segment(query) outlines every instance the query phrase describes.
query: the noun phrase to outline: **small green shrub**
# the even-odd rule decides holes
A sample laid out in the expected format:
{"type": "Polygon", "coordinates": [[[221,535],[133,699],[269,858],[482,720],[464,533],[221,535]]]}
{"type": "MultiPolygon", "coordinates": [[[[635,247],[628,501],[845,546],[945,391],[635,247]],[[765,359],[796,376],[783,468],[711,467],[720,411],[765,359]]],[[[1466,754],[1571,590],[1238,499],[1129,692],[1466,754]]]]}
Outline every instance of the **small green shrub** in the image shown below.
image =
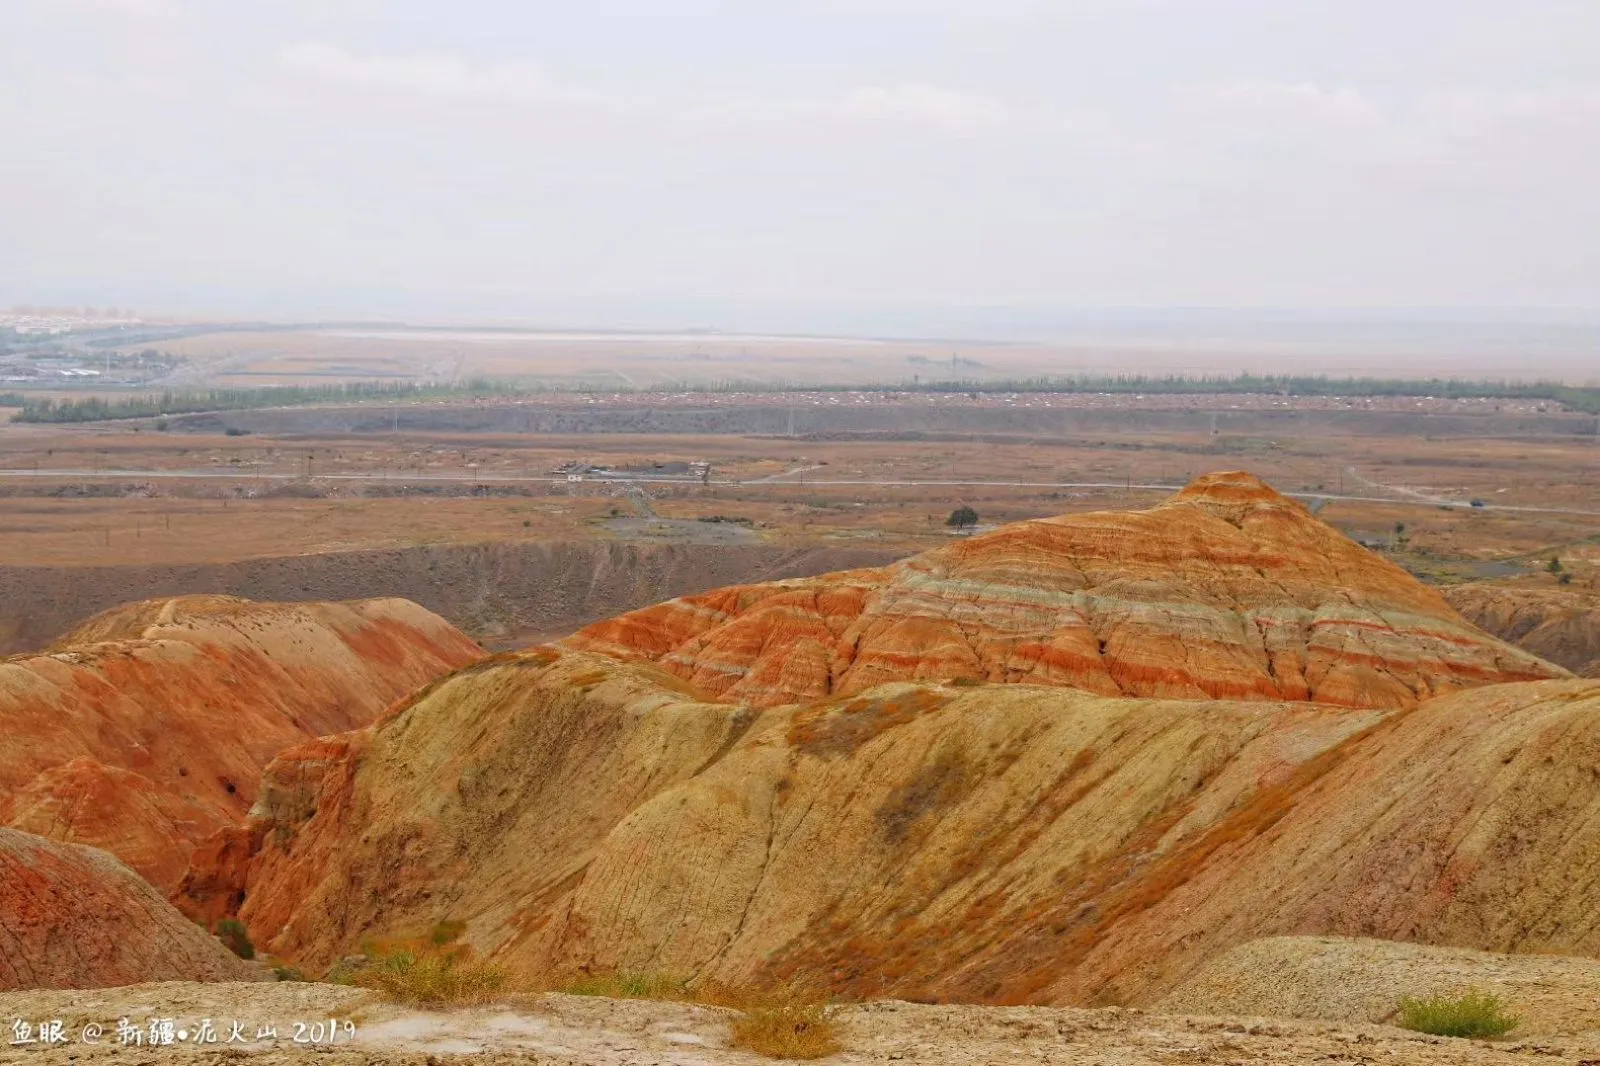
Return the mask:
{"type": "Polygon", "coordinates": [[[1481,1039],[1491,1039],[1506,1035],[1518,1026],[1520,1019],[1508,1011],[1497,995],[1476,989],[1467,989],[1457,996],[1435,995],[1421,999],[1402,997],[1399,1003],[1399,1027],[1433,1035],[1481,1039]]]}
{"type": "Polygon", "coordinates": [[[429,940],[434,946],[443,947],[455,942],[464,932],[467,924],[461,920],[447,919],[436,924],[430,933],[429,940]]]}
{"type": "Polygon", "coordinates": [[[254,958],[255,950],[244,923],[234,917],[219,920],[213,932],[229,950],[242,959],[250,960],[254,958]]]}
{"type": "Polygon", "coordinates": [[[288,965],[279,964],[273,966],[273,972],[277,981],[302,982],[307,980],[303,971],[296,967],[288,965]]]}

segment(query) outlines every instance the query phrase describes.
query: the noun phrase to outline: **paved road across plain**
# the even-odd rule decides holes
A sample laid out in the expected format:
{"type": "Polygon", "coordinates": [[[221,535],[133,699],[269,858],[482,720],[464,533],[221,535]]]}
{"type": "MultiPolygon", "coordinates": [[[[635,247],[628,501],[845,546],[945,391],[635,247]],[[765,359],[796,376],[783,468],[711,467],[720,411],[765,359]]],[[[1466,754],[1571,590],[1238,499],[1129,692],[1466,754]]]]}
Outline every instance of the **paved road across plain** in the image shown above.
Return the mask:
{"type": "MultiPolygon", "coordinates": [[[[703,485],[738,488],[846,487],[925,487],[1091,489],[1173,493],[1185,486],[1176,484],[1113,482],[1079,482],[935,479],[923,480],[863,479],[807,479],[803,481],[774,481],[767,478],[702,482],[699,478],[587,478],[583,484],[648,485],[703,485]]],[[[34,478],[51,480],[106,479],[272,480],[277,481],[307,480],[303,472],[267,472],[224,469],[149,470],[133,469],[23,469],[0,469],[0,478],[34,478]]],[[[1491,512],[1526,513],[1600,517],[1600,510],[1500,504],[1475,505],[1436,497],[1376,496],[1313,492],[1285,492],[1287,496],[1309,500],[1376,503],[1437,509],[1442,507],[1491,512]]],[[[412,483],[429,482],[488,484],[569,483],[565,476],[529,476],[506,474],[379,472],[355,473],[314,473],[309,480],[412,483]]]]}

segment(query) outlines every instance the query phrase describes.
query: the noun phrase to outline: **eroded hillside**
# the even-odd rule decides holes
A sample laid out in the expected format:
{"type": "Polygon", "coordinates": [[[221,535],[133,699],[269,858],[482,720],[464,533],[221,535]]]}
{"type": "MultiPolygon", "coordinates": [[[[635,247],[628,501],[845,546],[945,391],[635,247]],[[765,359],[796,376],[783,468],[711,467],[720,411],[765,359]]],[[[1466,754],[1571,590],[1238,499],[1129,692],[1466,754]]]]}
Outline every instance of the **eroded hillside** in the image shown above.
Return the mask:
{"type": "Polygon", "coordinates": [[[1506,640],[1586,677],[1600,677],[1600,593],[1594,587],[1532,584],[1528,582],[1503,582],[1483,581],[1454,586],[1443,590],[1450,603],[1473,623],[1506,640]]]}
{"type": "Polygon", "coordinates": [[[86,988],[169,980],[251,980],[256,973],[205,931],[184,918],[157,891],[110,855],[95,849],[45,840],[36,836],[0,827],[0,990],[20,988],[86,988]]]}
{"type": "Polygon", "coordinates": [[[438,617],[406,601],[384,600],[336,604],[260,604],[229,597],[190,597],[133,604],[98,616],[44,653],[0,661],[0,823],[53,839],[104,847],[161,888],[175,885],[195,844],[218,827],[241,820],[254,802],[261,768],[281,750],[307,739],[364,725],[390,703],[433,678],[482,655],[479,648],[438,617]]]}
{"type": "Polygon", "coordinates": [[[1245,473],[1203,476],[1162,506],[1143,512],[1103,512],[1019,523],[884,567],[753,586],[738,586],[672,601],[590,626],[564,642],[568,646],[654,661],[711,697],[763,706],[856,693],[888,680],[963,678],[1002,683],[1069,685],[1108,696],[1290,700],[1368,707],[1402,706],[1468,685],[1559,676],[1563,672],[1466,624],[1440,595],[1312,517],[1305,509],[1245,473]]]}
{"type": "Polygon", "coordinates": [[[240,913],[270,951],[324,966],[369,933],[464,919],[477,948],[536,970],[588,967],[718,974],[730,980],[774,977],[783,969],[827,970],[836,986],[876,994],[961,986],[978,998],[995,996],[995,972],[965,973],[963,964],[1004,930],[1032,922],[1069,887],[1113,879],[1129,852],[1176,845],[1342,739],[1381,720],[1381,712],[1259,702],[1192,702],[1110,699],[1060,687],[890,684],[849,699],[761,712],[692,698],[669,674],[591,654],[541,649],[463,670],[377,728],[287,751],[268,771],[256,818],[206,843],[184,887],[186,910],[213,919],[242,897],[240,913]]]}
{"type": "Polygon", "coordinates": [[[1592,919],[1600,904],[1592,873],[1600,845],[1594,814],[1600,804],[1600,681],[1561,681],[1499,686],[1456,694],[1395,715],[1308,765],[1291,784],[1229,814],[1200,841],[1157,857],[1097,901],[1102,916],[1077,965],[1052,985],[1050,998],[1101,997],[1138,1000],[1168,987],[1220,951],[1256,936],[1284,933],[1339,934],[1506,951],[1600,952],[1600,933],[1592,919]]]}
{"type": "Polygon", "coordinates": [[[253,818],[206,841],[180,891],[181,906],[203,920],[237,912],[269,951],[324,966],[369,936],[461,920],[478,952],[531,971],[645,970],[759,985],[803,976],[844,994],[993,1002],[1120,1003],[1156,997],[1209,956],[1254,936],[1303,931],[1433,937],[1497,947],[1586,947],[1587,925],[1552,919],[1548,891],[1568,892],[1574,917],[1598,902],[1553,858],[1600,786],[1578,774],[1600,691],[1564,678],[1565,672],[1472,628],[1438,596],[1245,475],[1214,475],[1151,512],[1024,523],[883,569],[711,593],[604,623],[563,644],[489,659],[449,676],[368,728],[289,750],[268,769],[253,818]],[[1536,848],[1525,861],[1501,861],[1523,843],[1536,848]]]}

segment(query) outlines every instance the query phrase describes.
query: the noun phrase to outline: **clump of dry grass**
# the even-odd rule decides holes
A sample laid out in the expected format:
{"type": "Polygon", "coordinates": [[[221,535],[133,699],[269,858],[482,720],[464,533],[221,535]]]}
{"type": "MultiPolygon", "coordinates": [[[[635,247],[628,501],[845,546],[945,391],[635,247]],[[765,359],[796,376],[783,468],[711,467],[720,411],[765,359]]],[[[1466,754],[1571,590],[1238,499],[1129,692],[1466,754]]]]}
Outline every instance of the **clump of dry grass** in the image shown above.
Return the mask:
{"type": "Polygon", "coordinates": [[[659,973],[619,972],[604,974],[587,974],[552,984],[555,990],[568,994],[599,996],[608,998],[662,1000],[733,1009],[737,1014],[730,1022],[732,1046],[770,1058],[796,1060],[820,1059],[843,1050],[839,1024],[830,1017],[826,1001],[798,983],[760,992],[708,980],[696,983],[659,973]]]}
{"type": "Polygon", "coordinates": [[[784,1002],[775,1002],[747,1009],[731,1022],[732,1045],[769,1058],[796,1060],[809,1060],[827,1057],[842,1050],[839,1027],[829,1015],[825,1003],[798,999],[784,1002]]]}
{"type": "Polygon", "coordinates": [[[348,975],[346,980],[353,985],[374,990],[394,1002],[431,1007],[480,1005],[497,999],[509,988],[510,976],[504,969],[474,959],[464,949],[442,950],[417,950],[401,949],[374,957],[371,964],[348,975]]]}
{"type": "Polygon", "coordinates": [[[838,1023],[830,1017],[826,1001],[797,985],[759,992],[713,982],[692,985],[687,980],[660,973],[626,971],[578,975],[561,980],[515,981],[507,970],[474,959],[469,948],[449,944],[461,932],[457,923],[443,923],[426,936],[366,945],[366,966],[324,978],[373,990],[394,1002],[423,1007],[470,1007],[534,994],[539,989],[579,996],[679,1002],[733,1009],[737,1013],[730,1021],[732,1046],[774,1059],[807,1060],[823,1058],[843,1050],[838,1023]]]}
{"type": "Polygon", "coordinates": [[[622,971],[613,973],[583,974],[554,984],[555,990],[570,995],[623,999],[635,999],[677,1001],[699,1001],[694,993],[689,989],[687,981],[656,973],[622,971]]]}
{"type": "Polygon", "coordinates": [[[443,921],[423,936],[387,941],[370,941],[364,947],[367,963],[354,970],[326,975],[325,979],[374,990],[393,1002],[429,1007],[474,1006],[500,999],[511,990],[512,978],[506,969],[475,959],[469,946],[453,944],[465,930],[465,922],[443,921]]]}

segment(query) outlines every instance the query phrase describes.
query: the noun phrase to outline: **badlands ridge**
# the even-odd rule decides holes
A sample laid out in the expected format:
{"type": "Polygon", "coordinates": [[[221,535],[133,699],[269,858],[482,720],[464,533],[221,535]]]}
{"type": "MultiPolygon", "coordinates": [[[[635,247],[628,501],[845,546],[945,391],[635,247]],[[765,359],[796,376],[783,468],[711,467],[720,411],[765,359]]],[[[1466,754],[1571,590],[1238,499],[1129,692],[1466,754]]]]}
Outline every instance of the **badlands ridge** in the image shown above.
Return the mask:
{"type": "Polygon", "coordinates": [[[1025,522],[883,568],[709,592],[599,623],[558,644],[480,661],[437,682],[364,729],[290,749],[269,767],[252,817],[205,842],[177,895],[180,907],[207,921],[236,913],[269,951],[321,967],[370,937],[460,920],[479,954],[536,972],[650,970],[745,984],[807,979],[840,994],[981,1002],[1148,1003],[1212,956],[1250,938],[1287,933],[1338,933],[1511,949],[1589,950],[1585,867],[1556,857],[1585,839],[1585,797],[1599,799],[1584,742],[1600,688],[1467,625],[1438,594],[1351,543],[1252,477],[1204,477],[1159,509],[1025,522]]]}
{"type": "MultiPolygon", "coordinates": [[[[1230,959],[1280,967],[1311,937],[1363,937],[1497,952],[1599,954],[1600,685],[1474,628],[1441,596],[1246,474],[1212,474],[1148,512],[1087,514],[1019,523],[884,567],[705,592],[601,622],[555,644],[489,657],[442,621],[410,604],[264,605],[208,600],[136,605],[88,624],[57,650],[0,663],[0,825],[0,855],[48,852],[61,880],[95,878],[100,892],[168,890],[177,909],[205,926],[237,917],[260,949],[315,973],[376,937],[416,934],[449,920],[478,955],[533,974],[639,970],[754,987],[800,980],[837,996],[986,1004],[1147,1005],[1220,997],[1230,959]]],[[[186,927],[165,957],[49,971],[39,929],[98,943],[114,931],[87,921],[46,884],[11,893],[0,878],[0,944],[30,944],[31,970],[0,970],[0,986],[117,984],[134,979],[236,977],[219,945],[158,898],[140,904],[186,927]]]]}
{"type": "Polygon", "coordinates": [[[404,600],[380,600],[341,604],[258,604],[229,597],[190,597],[131,605],[96,616],[44,653],[0,661],[0,823],[50,838],[106,848],[160,888],[170,889],[182,874],[194,845],[219,827],[239,822],[254,801],[261,770],[278,752],[299,741],[366,725],[388,704],[439,674],[480,657],[483,651],[441,619],[404,600]]]}

